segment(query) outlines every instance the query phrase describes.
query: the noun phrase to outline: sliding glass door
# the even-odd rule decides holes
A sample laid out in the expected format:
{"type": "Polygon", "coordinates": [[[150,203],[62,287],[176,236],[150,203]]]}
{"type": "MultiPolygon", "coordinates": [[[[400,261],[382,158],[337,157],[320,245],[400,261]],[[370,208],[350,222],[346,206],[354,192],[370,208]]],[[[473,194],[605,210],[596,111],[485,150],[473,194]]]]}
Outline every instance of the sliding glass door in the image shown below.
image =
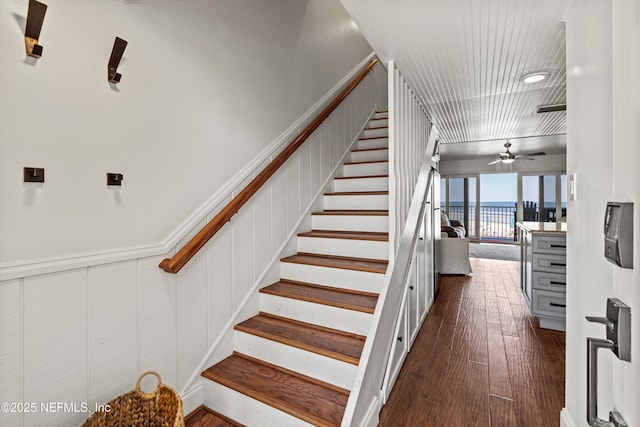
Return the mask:
{"type": "Polygon", "coordinates": [[[547,174],[521,175],[519,180],[520,196],[518,203],[518,221],[525,221],[550,222],[566,221],[566,174],[555,173],[557,174],[547,174]]]}
{"type": "Polygon", "coordinates": [[[459,221],[464,224],[467,231],[467,237],[473,239],[478,239],[478,217],[479,211],[477,207],[477,201],[479,198],[479,181],[478,176],[465,176],[463,177],[443,177],[441,180],[441,209],[448,215],[449,219],[459,221]]]}
{"type": "Polygon", "coordinates": [[[516,207],[517,199],[517,173],[504,173],[502,174],[486,174],[480,175],[480,240],[486,242],[513,243],[515,234],[516,207]]]}

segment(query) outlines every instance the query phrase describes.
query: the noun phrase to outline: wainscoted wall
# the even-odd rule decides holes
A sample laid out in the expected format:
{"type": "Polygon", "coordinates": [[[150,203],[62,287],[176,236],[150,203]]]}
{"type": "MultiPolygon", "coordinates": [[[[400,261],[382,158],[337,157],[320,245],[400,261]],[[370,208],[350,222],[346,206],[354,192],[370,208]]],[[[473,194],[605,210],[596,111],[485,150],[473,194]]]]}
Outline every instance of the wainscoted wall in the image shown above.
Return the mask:
{"type": "MultiPolygon", "coordinates": [[[[166,274],[158,266],[162,259],[172,254],[209,219],[285,146],[285,142],[279,144],[237,183],[183,239],[168,252],[126,259],[128,252],[112,255],[113,262],[88,258],[81,268],[67,268],[64,260],[48,265],[45,273],[36,265],[31,266],[32,273],[0,281],[0,401],[37,403],[36,412],[19,414],[0,412],[0,425],[25,426],[79,425],[89,414],[71,411],[48,413],[41,410],[41,403],[55,402],[87,404],[90,408],[132,389],[139,373],[150,370],[161,372],[164,382],[182,392],[195,391],[186,403],[186,410],[198,403],[197,384],[191,384],[190,378],[198,378],[199,367],[210,350],[212,361],[230,353],[232,346],[231,335],[227,333],[235,318],[242,319],[258,311],[257,298],[252,298],[252,290],[278,279],[277,259],[296,250],[286,244],[298,229],[310,226],[300,219],[311,210],[344,156],[375,107],[386,108],[386,72],[379,64],[369,75],[281,169],[178,275],[166,274]]],[[[287,133],[297,135],[343,86],[337,85],[287,133]]],[[[368,57],[346,77],[353,75],[369,61],[368,57]]]]}
{"type": "Polygon", "coordinates": [[[390,91],[389,98],[394,100],[390,102],[389,121],[389,145],[390,209],[390,241],[395,243],[390,246],[393,253],[389,259],[393,259],[394,255],[398,248],[399,242],[398,238],[404,228],[406,219],[429,138],[432,132],[432,124],[429,119],[426,112],[393,61],[389,61],[388,67],[389,72],[389,85],[390,91]]]}

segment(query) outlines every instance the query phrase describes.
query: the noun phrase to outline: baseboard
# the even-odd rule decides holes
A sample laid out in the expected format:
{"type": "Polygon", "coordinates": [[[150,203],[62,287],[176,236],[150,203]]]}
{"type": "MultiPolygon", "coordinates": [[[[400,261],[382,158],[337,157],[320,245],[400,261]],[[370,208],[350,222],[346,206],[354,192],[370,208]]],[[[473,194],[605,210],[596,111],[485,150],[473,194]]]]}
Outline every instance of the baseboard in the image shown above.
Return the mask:
{"type": "Polygon", "coordinates": [[[576,427],[577,424],[574,422],[567,408],[563,408],[561,411],[560,416],[560,426],[563,427],[576,427]]]}
{"type": "Polygon", "coordinates": [[[184,414],[185,416],[191,413],[204,404],[204,390],[201,382],[187,392],[182,394],[181,396],[183,403],[184,414]]]}
{"type": "Polygon", "coordinates": [[[337,95],[349,81],[367,65],[376,55],[372,52],[346,75],[330,90],[300,117],[232,178],[164,239],[160,242],[151,244],[86,253],[72,254],[54,257],[19,261],[0,265],[0,281],[51,273],[129,260],[169,254],[189,233],[218,208],[228,196],[263,164],[284,148],[300,131],[303,127],[322,111],[328,101],[337,95]]]}

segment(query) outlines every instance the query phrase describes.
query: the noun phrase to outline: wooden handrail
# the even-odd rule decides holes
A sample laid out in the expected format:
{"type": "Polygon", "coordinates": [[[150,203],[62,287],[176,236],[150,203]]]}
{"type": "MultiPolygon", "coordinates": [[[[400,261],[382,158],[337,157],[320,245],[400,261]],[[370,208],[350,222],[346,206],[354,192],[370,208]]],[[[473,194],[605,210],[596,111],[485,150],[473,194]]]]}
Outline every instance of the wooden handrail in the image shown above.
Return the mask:
{"type": "Polygon", "coordinates": [[[369,73],[377,63],[377,59],[373,59],[341,92],[286,148],[231,201],[186,244],[171,258],[164,259],[159,265],[164,271],[175,274],[236,214],[239,210],[278,170],[286,161],[306,140],[353,90],[369,73]]]}

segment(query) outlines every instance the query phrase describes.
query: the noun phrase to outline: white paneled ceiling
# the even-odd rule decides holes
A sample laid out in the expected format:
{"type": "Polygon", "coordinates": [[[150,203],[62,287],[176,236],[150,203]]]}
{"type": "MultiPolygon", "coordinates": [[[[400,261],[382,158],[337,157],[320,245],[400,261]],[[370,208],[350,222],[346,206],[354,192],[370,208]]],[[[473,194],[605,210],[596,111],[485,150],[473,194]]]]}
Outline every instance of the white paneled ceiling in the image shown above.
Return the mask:
{"type": "MultiPolygon", "coordinates": [[[[501,146],[505,139],[525,138],[519,144],[523,151],[534,151],[536,147],[526,147],[527,142],[544,140],[545,136],[566,134],[566,112],[533,114],[538,105],[566,103],[565,76],[565,32],[563,14],[570,0],[341,0],[343,4],[383,62],[393,60],[427,109],[440,134],[440,143],[445,144],[468,142],[491,141],[493,145],[501,146]],[[526,84],[519,81],[522,76],[537,71],[548,71],[551,77],[539,83],[526,84]]],[[[552,145],[566,143],[566,138],[554,137],[547,142],[552,145]]]]}

